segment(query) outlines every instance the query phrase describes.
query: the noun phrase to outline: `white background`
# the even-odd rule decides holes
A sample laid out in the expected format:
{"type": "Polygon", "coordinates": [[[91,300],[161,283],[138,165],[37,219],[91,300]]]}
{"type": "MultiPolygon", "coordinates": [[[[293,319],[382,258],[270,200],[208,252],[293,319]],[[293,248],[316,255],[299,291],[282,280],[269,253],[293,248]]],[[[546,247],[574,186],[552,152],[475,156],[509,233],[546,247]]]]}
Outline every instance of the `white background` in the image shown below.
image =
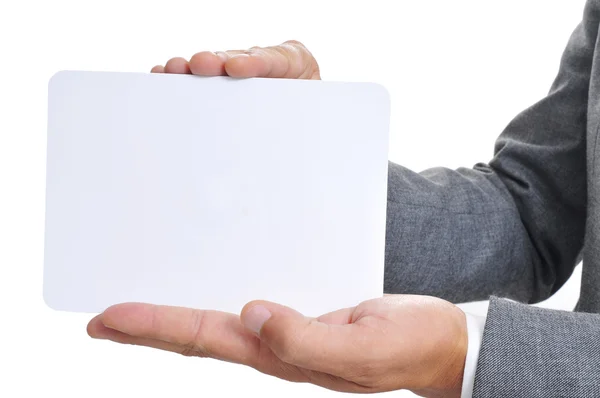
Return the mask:
{"type": "MultiPolygon", "coordinates": [[[[494,140],[514,115],[546,94],[556,73],[560,56],[569,36],[582,15],[584,0],[426,1],[239,1],[53,1],[5,1],[0,4],[0,266],[0,384],[1,397],[57,396],[66,397],[114,397],[289,396],[333,397],[337,394],[316,387],[283,382],[239,366],[91,340],[84,330],[90,316],[55,312],[45,307],[42,298],[42,277],[45,170],[46,86],[50,75],[62,69],[145,71],[175,55],[187,57],[198,51],[242,48],[255,45],[271,45],[290,39],[302,40],[318,59],[324,79],[343,81],[375,81],[388,87],[392,98],[391,160],[419,171],[432,166],[467,167],[491,158],[494,140]]],[[[571,309],[576,301],[581,274],[577,271],[566,287],[543,306],[571,309]]],[[[473,312],[485,313],[485,302],[465,306],[473,312]]],[[[411,396],[403,392],[387,396],[411,396]]]]}

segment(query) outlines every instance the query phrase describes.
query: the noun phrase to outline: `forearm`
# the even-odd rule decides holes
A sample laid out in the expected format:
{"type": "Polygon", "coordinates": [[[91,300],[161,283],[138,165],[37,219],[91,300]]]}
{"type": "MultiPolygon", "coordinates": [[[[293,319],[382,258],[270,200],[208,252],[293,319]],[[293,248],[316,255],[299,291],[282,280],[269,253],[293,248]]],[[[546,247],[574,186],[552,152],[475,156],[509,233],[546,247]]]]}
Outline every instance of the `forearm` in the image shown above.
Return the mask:
{"type": "Polygon", "coordinates": [[[389,167],[385,287],[386,293],[408,293],[432,295],[456,302],[483,300],[494,294],[526,301],[536,300],[539,295],[547,294],[549,287],[537,279],[532,264],[540,261],[520,217],[518,209],[500,178],[492,172],[484,169],[465,169],[453,170],[438,168],[416,173],[391,162],[389,167]]]}

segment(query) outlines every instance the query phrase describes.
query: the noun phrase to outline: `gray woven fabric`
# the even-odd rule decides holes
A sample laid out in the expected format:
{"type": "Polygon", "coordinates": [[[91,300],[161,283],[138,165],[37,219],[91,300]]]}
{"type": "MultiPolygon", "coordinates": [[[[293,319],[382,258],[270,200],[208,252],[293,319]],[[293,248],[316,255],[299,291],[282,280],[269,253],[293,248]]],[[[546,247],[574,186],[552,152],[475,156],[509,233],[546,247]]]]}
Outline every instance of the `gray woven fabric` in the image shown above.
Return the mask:
{"type": "Polygon", "coordinates": [[[474,397],[600,397],[600,317],[595,314],[553,311],[493,298],[486,327],[475,383],[474,397]]]}
{"type": "Polygon", "coordinates": [[[492,297],[475,380],[474,397],[600,397],[600,264],[600,153],[599,131],[600,121],[600,43],[597,38],[600,19],[600,0],[588,0],[582,21],[571,37],[563,56],[557,77],[547,96],[512,120],[497,140],[494,157],[490,162],[455,170],[436,168],[417,173],[393,163],[389,164],[388,216],[387,223],[385,289],[387,293],[409,293],[433,295],[455,302],[480,300],[492,297]],[[509,298],[524,303],[534,303],[548,298],[563,285],[583,258],[583,278],[580,298],[575,312],[569,313],[535,308],[495,297],[509,298]]]}

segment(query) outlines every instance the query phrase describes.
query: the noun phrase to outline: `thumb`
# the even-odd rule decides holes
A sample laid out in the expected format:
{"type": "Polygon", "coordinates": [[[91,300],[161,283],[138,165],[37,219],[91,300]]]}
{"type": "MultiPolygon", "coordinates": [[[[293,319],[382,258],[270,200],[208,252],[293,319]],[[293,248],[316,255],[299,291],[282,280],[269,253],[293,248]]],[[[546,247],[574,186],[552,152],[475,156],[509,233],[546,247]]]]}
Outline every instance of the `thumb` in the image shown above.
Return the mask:
{"type": "Polygon", "coordinates": [[[280,360],[289,364],[304,368],[336,375],[353,363],[355,359],[350,348],[360,342],[356,335],[356,329],[353,324],[343,325],[327,324],[306,316],[288,307],[265,301],[254,301],[247,304],[241,312],[241,320],[244,326],[258,336],[280,360]]]}

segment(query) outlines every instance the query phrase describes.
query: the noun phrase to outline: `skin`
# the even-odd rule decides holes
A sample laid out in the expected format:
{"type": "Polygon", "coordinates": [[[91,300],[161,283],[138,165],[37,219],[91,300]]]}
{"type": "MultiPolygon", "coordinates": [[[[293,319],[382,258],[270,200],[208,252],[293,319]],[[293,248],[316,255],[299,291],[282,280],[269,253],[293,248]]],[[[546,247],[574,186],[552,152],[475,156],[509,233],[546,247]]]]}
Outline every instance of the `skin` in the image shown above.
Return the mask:
{"type": "MultiPolygon", "coordinates": [[[[87,330],[91,337],[126,344],[140,345],[190,356],[211,358],[250,366],[264,373],[294,382],[308,382],[336,391],[360,393],[371,393],[407,389],[426,397],[460,397],[467,347],[467,331],[465,315],[459,308],[448,302],[434,297],[409,295],[386,295],[381,298],[366,301],[354,307],[343,309],[314,318],[307,317],[290,308],[268,301],[252,301],[243,308],[240,315],[208,310],[153,305],[140,303],[125,303],[110,307],[89,322],[87,330]]],[[[158,65],[151,69],[153,73],[192,74],[206,76],[226,75],[239,78],[258,77],[320,80],[319,64],[305,46],[296,41],[289,41],[277,46],[220,52],[200,52],[189,58],[172,58],[164,66],[158,65]]]]}

